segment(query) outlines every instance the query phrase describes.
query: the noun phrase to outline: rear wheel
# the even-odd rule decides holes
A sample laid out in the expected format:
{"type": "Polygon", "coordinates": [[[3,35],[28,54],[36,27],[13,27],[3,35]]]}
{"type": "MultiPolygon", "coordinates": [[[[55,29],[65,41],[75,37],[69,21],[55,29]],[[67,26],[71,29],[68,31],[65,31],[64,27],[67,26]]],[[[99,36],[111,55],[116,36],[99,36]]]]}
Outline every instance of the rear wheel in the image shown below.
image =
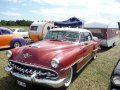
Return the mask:
{"type": "Polygon", "coordinates": [[[112,46],[113,48],[115,45],[115,41],[112,46]]]}
{"type": "Polygon", "coordinates": [[[15,43],[14,41],[13,48],[15,48],[22,46],[21,45],[21,43],[17,41],[15,43]]]}

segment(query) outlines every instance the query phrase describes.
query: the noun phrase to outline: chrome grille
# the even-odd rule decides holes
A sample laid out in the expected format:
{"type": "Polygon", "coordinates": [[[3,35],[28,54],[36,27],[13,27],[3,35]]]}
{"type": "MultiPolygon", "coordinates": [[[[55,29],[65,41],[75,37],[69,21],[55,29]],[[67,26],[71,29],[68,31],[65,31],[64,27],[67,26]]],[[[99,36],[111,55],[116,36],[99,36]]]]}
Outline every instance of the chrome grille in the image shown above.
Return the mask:
{"type": "Polygon", "coordinates": [[[12,61],[9,61],[9,64],[12,68],[13,66],[13,72],[15,72],[25,75],[30,76],[35,73],[37,74],[36,77],[38,79],[54,79],[58,78],[58,75],[55,71],[46,69],[44,68],[38,67],[31,65],[20,63],[12,61]]]}

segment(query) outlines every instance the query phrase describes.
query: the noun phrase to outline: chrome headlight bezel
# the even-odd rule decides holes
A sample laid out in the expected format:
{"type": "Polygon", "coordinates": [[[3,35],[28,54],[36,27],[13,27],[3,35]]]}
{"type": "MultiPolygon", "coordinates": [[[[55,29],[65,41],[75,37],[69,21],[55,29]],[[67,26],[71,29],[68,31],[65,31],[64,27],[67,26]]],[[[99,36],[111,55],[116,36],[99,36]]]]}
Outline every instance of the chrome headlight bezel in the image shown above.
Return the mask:
{"type": "Polygon", "coordinates": [[[120,87],[120,76],[113,76],[112,79],[112,83],[115,85],[120,87]]]}
{"type": "Polygon", "coordinates": [[[59,59],[55,58],[51,60],[51,66],[54,68],[58,68],[60,66],[60,62],[59,59]]]}
{"type": "Polygon", "coordinates": [[[12,52],[9,50],[7,52],[6,50],[6,55],[9,59],[12,55],[12,52]]]}

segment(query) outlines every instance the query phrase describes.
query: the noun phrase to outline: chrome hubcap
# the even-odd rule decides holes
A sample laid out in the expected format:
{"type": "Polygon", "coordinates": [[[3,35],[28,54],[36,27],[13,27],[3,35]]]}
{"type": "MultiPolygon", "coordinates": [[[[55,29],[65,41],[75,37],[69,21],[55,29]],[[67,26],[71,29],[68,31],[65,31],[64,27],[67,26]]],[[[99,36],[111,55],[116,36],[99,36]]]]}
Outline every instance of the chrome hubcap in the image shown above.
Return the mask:
{"type": "Polygon", "coordinates": [[[19,42],[15,42],[14,45],[15,48],[20,47],[20,43],[19,42]]]}
{"type": "Polygon", "coordinates": [[[67,88],[70,84],[72,80],[73,73],[73,69],[71,68],[70,68],[67,73],[67,77],[65,81],[65,85],[67,88]]]}

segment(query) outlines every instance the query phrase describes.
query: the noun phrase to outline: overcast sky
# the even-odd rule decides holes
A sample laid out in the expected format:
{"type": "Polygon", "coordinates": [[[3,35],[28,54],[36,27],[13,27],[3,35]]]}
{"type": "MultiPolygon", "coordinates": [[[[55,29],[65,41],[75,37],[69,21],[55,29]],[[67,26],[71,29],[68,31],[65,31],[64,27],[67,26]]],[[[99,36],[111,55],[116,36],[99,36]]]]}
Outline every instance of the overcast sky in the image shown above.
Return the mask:
{"type": "Polygon", "coordinates": [[[120,21],[120,0],[0,0],[0,20],[20,20],[22,19],[36,21],[48,20],[57,21],[62,21],[74,16],[75,16],[86,21],[90,20],[103,19],[108,19],[113,21],[113,20],[117,22],[120,21]]]}

